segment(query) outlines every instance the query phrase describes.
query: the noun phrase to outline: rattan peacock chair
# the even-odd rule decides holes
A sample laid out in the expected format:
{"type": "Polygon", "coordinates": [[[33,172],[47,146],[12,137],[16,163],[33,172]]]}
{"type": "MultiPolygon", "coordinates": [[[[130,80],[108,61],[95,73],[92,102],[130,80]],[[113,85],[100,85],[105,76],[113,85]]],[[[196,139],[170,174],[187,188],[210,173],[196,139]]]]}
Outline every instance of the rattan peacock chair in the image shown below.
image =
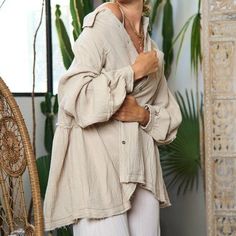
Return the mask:
{"type": "Polygon", "coordinates": [[[34,235],[39,236],[43,235],[43,215],[38,175],[36,164],[36,160],[32,150],[32,148],[26,126],[18,106],[13,96],[1,77],[0,80],[0,236],[11,235],[34,235]],[[28,217],[28,205],[32,197],[33,217],[28,217]],[[31,196],[28,196],[29,201],[26,201],[26,193],[31,196]]]}

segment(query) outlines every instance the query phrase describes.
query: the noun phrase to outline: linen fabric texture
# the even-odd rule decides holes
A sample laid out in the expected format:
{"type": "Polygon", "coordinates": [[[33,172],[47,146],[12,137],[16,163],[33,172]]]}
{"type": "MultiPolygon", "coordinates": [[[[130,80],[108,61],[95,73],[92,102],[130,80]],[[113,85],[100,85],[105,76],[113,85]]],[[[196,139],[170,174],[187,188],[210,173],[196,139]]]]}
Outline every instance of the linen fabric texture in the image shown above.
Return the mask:
{"type": "Polygon", "coordinates": [[[81,218],[92,218],[97,219],[112,216],[125,212],[132,207],[130,199],[137,185],[151,191],[160,203],[160,207],[166,207],[171,205],[163,178],[159,155],[158,146],[172,142],[175,138],[182,119],[179,107],[168,87],[164,73],[164,54],[150,37],[148,32],[149,18],[143,15],[145,40],[144,45],[144,51],[156,50],[159,60],[159,70],[138,81],[134,81],[134,72],[131,66],[139,55],[122,23],[108,8],[97,7],[94,11],[88,14],[83,20],[83,30],[73,47],[75,57],[70,67],[59,81],[58,92],[59,109],[57,124],[54,136],[49,177],[44,203],[44,220],[45,230],[51,230],[77,222],[81,218]],[[123,122],[112,119],[112,115],[120,108],[127,94],[134,96],[139,105],[148,107],[150,111],[150,119],[145,127],[136,122],[123,122]]]}
{"type": "Polygon", "coordinates": [[[135,190],[134,195],[131,200],[132,208],[125,212],[124,213],[97,220],[84,218],[80,220],[77,224],[73,224],[73,236],[123,236],[160,236],[160,215],[159,202],[149,190],[144,189],[138,185],[135,190]]]}

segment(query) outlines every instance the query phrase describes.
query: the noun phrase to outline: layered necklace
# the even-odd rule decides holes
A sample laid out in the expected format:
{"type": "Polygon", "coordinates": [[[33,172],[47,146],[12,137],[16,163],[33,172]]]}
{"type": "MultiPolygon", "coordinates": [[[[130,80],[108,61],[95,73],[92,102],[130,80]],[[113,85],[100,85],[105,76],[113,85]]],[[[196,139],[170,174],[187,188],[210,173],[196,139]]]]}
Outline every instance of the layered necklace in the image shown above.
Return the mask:
{"type": "Polygon", "coordinates": [[[140,51],[143,51],[144,47],[144,34],[142,24],[142,18],[141,21],[140,28],[140,32],[139,34],[133,25],[127,17],[125,14],[126,19],[127,19],[129,24],[130,24],[132,30],[135,34],[138,39],[139,43],[139,47],[140,51]]]}
{"type": "MultiPolygon", "coordinates": [[[[143,24],[143,18],[141,18],[140,29],[140,31],[139,29],[140,33],[138,32],[137,31],[134,26],[124,12],[123,13],[129,24],[130,25],[133,32],[136,36],[138,40],[139,44],[139,50],[142,52],[144,49],[144,39],[143,24]]],[[[116,2],[120,8],[121,8],[119,3],[117,2],[116,2]]]]}

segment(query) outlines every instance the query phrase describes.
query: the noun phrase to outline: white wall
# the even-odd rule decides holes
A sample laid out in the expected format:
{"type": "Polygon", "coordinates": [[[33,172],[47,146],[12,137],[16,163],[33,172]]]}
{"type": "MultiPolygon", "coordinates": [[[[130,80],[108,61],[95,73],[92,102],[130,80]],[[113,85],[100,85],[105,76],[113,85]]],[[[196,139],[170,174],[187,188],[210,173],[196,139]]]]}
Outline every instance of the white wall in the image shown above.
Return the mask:
{"type": "MultiPolygon", "coordinates": [[[[36,119],[36,156],[38,157],[42,156],[46,154],[46,152],[44,148],[44,124],[45,116],[41,113],[40,108],[40,102],[44,100],[44,97],[36,97],[35,99],[36,119]]],[[[16,100],[19,106],[27,126],[28,130],[31,140],[32,141],[33,122],[32,119],[32,105],[31,98],[29,97],[16,97],[16,100]]]]}
{"type": "MultiPolygon", "coordinates": [[[[203,180],[201,177],[198,191],[189,192],[185,195],[177,196],[176,189],[170,189],[169,194],[172,206],[161,210],[161,220],[162,236],[206,236],[205,202],[204,197],[203,180]]],[[[168,82],[169,87],[173,92],[176,91],[184,92],[185,88],[196,90],[196,78],[191,74],[190,65],[190,35],[191,31],[190,28],[187,32],[177,67],[175,66],[177,50],[178,45],[176,43],[175,51],[175,55],[172,72],[168,82]]],[[[176,0],[172,0],[173,5],[174,29],[176,35],[187,20],[188,18],[197,12],[197,7],[198,1],[176,0]]],[[[161,27],[161,15],[159,14],[154,30],[153,37],[160,48],[162,44],[161,27]]],[[[199,82],[200,90],[203,91],[203,82],[202,75],[200,72],[199,77],[199,82]]]]}
{"type": "Polygon", "coordinates": [[[176,189],[169,190],[169,195],[171,200],[172,206],[161,210],[161,222],[162,236],[206,236],[205,211],[204,196],[203,183],[201,180],[198,191],[194,190],[193,192],[189,192],[185,195],[177,196],[176,189]]]}
{"type": "MultiPolygon", "coordinates": [[[[162,236],[205,236],[205,214],[204,195],[203,184],[201,180],[198,192],[190,192],[183,196],[177,196],[175,189],[169,190],[169,194],[172,202],[172,207],[161,210],[161,216],[162,236]]],[[[190,47],[189,42],[189,31],[186,40],[183,46],[182,52],[178,66],[175,72],[175,67],[174,67],[170,78],[168,82],[172,91],[178,90],[183,92],[185,88],[195,88],[195,80],[190,71],[190,64],[189,51],[190,47]]],[[[174,10],[175,34],[179,31],[182,25],[186,22],[187,18],[197,12],[197,1],[179,0],[172,0],[174,10]]],[[[36,98],[37,140],[37,157],[45,154],[43,142],[44,126],[44,117],[41,113],[39,104],[43,99],[42,97],[36,98]]],[[[18,97],[17,100],[26,122],[30,134],[32,134],[32,123],[31,100],[30,98],[22,97],[18,97]]],[[[159,20],[153,33],[153,37],[161,49],[161,22],[159,20]]],[[[160,14],[158,18],[162,18],[160,14]]],[[[202,87],[202,81],[201,83],[201,89],[202,87]]]]}
{"type": "MultiPolygon", "coordinates": [[[[175,44],[174,51],[175,55],[174,56],[174,62],[172,68],[172,72],[170,77],[168,81],[170,87],[172,91],[179,90],[177,91],[183,92],[186,88],[195,90],[196,86],[196,82],[195,77],[191,74],[190,65],[190,34],[191,29],[189,29],[186,34],[186,36],[182,48],[179,60],[177,67],[176,66],[176,58],[178,47],[178,43],[175,44]]],[[[176,0],[172,0],[173,9],[174,27],[174,32],[175,36],[177,35],[189,17],[196,13],[197,13],[197,7],[198,1],[176,0]]],[[[158,14],[156,23],[154,26],[154,31],[152,36],[157,43],[160,49],[162,46],[162,21],[161,23],[162,17],[162,11],[158,14]]],[[[201,72],[199,77],[201,91],[203,88],[201,72]]]]}

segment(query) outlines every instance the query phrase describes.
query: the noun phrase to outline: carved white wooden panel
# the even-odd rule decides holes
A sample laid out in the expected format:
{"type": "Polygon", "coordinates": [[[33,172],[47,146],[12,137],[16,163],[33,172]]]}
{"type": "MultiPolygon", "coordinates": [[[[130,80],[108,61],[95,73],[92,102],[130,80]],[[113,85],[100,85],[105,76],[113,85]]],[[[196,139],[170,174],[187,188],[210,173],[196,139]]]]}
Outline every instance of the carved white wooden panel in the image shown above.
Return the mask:
{"type": "Polygon", "coordinates": [[[204,105],[205,137],[205,154],[206,186],[206,196],[208,236],[236,236],[236,0],[203,0],[202,8],[203,18],[202,26],[203,28],[202,36],[203,52],[204,57],[203,61],[204,75],[204,105]]]}

